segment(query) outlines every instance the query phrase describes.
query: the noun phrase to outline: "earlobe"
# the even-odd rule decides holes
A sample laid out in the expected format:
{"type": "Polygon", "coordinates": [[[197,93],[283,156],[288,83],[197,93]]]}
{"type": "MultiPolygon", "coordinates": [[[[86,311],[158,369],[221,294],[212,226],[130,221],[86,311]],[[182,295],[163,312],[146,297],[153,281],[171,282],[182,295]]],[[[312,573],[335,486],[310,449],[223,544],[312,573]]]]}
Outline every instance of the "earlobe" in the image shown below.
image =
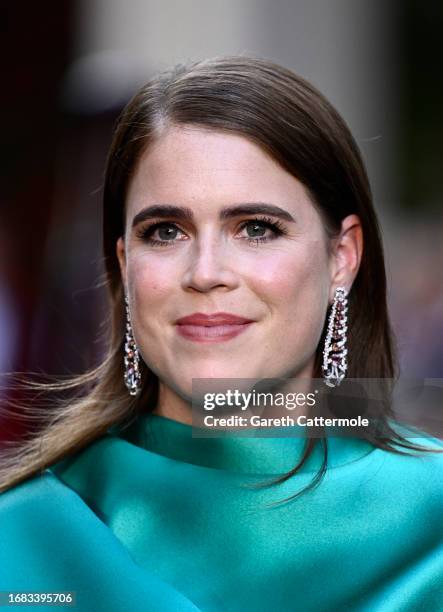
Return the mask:
{"type": "Polygon", "coordinates": [[[116,253],[120,268],[122,280],[124,287],[126,287],[126,261],[125,246],[123,237],[121,237],[117,240],[116,247],[116,253]]]}

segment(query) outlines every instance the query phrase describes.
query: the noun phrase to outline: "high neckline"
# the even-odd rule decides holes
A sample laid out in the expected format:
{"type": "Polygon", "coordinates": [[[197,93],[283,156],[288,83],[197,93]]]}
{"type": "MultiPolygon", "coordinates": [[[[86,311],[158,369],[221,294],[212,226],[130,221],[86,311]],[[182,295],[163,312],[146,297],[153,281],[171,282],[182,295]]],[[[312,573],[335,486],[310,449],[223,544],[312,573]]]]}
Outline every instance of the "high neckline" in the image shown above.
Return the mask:
{"type": "MultiPolygon", "coordinates": [[[[197,437],[198,428],[160,415],[152,414],[140,414],[133,423],[118,432],[118,436],[133,444],[151,452],[179,461],[204,467],[246,474],[282,474],[293,469],[301,457],[305,446],[304,428],[300,426],[297,437],[281,437],[281,428],[268,431],[267,437],[240,436],[235,434],[228,434],[218,437],[197,437]],[[277,437],[269,437],[274,431],[277,437]]],[[[331,436],[327,437],[328,445],[328,468],[335,468],[359,460],[375,450],[374,446],[365,440],[358,438],[331,436]]],[[[311,456],[300,471],[306,472],[317,471],[323,459],[323,447],[317,443],[311,456]]]]}

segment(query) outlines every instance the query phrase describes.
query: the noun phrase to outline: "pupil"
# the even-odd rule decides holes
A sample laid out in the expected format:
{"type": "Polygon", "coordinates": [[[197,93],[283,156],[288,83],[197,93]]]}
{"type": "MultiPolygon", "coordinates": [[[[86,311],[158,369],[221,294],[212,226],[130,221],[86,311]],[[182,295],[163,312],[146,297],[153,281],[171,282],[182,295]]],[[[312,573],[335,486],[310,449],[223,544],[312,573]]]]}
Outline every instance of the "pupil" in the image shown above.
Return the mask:
{"type": "Polygon", "coordinates": [[[248,233],[250,237],[262,236],[264,233],[266,228],[259,224],[255,223],[248,226],[248,233]]]}
{"type": "Polygon", "coordinates": [[[159,231],[159,235],[162,240],[166,240],[170,238],[174,238],[175,236],[174,232],[178,232],[176,228],[168,227],[162,227],[157,231],[159,231]]]}

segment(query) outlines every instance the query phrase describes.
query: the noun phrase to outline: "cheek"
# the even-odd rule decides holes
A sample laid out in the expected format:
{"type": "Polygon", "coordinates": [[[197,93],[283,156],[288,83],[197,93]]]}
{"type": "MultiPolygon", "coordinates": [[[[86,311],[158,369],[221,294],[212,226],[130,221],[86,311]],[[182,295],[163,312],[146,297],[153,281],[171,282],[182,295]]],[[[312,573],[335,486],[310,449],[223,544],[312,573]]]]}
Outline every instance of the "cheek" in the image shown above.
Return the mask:
{"type": "Polygon", "coordinates": [[[318,343],[324,323],[324,319],[327,308],[329,284],[329,271],[327,254],[321,241],[304,245],[299,245],[290,252],[277,253],[260,263],[260,276],[255,276],[255,292],[260,295],[276,325],[275,334],[281,339],[293,335],[307,344],[318,343]]]}
{"type": "Polygon", "coordinates": [[[151,315],[158,313],[162,307],[171,296],[171,292],[176,284],[176,273],[169,263],[159,258],[154,262],[151,257],[139,255],[129,260],[128,265],[128,282],[131,292],[132,299],[135,306],[134,313],[134,317],[135,321],[140,321],[143,326],[156,321],[156,317],[151,315]],[[144,316],[144,313],[150,313],[150,317],[144,316]]]}
{"type": "Polygon", "coordinates": [[[322,243],[318,241],[303,245],[298,245],[289,251],[283,252],[276,252],[260,261],[254,270],[259,270],[260,274],[254,277],[257,289],[266,296],[269,303],[281,306],[287,304],[288,308],[295,303],[299,304],[305,302],[307,306],[314,306],[312,301],[315,296],[323,303],[325,295],[327,301],[329,274],[328,259],[322,243]]]}

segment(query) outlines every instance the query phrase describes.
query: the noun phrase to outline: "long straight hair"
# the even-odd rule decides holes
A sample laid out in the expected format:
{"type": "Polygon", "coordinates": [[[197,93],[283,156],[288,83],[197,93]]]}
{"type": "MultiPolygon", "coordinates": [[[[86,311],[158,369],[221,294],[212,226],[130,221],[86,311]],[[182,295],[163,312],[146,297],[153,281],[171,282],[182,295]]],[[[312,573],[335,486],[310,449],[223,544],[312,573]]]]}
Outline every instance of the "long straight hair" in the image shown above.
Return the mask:
{"type": "MultiPolygon", "coordinates": [[[[177,66],[156,76],[138,91],[123,111],[117,123],[107,162],[103,198],[103,237],[106,280],[109,291],[109,344],[105,358],[98,367],[72,379],[55,383],[28,383],[29,388],[41,391],[83,390],[81,396],[58,403],[55,410],[49,410],[44,424],[36,435],[4,456],[0,468],[0,491],[42,471],[65,457],[73,454],[105,434],[113,426],[123,426],[142,412],[150,412],[155,408],[158,395],[158,378],[142,364],[142,392],[136,398],[129,396],[123,381],[123,356],[125,325],[124,296],[121,275],[116,254],[116,241],[125,231],[125,202],[128,186],[141,155],[171,126],[192,126],[241,135],[257,145],[304,185],[321,217],[327,234],[331,238],[339,232],[343,218],[351,214],[357,214],[362,224],[364,247],[360,267],[349,296],[348,373],[349,378],[393,379],[398,375],[386,299],[386,280],[382,242],[367,175],[359,150],[345,122],[324,96],[305,80],[288,70],[261,57],[227,56],[177,66]]],[[[403,453],[407,450],[429,450],[410,442],[388,426],[391,409],[388,401],[380,418],[384,421],[383,434],[376,428],[366,427],[362,435],[375,446],[392,452],[403,453]]],[[[305,463],[319,442],[324,449],[322,465],[310,485],[301,492],[318,485],[327,468],[327,438],[307,438],[301,458],[291,471],[273,482],[282,482],[295,474],[305,463]]],[[[326,321],[316,355],[314,377],[321,377],[321,349],[326,331],[326,321]]],[[[32,407],[27,412],[32,417],[32,407]]]]}

